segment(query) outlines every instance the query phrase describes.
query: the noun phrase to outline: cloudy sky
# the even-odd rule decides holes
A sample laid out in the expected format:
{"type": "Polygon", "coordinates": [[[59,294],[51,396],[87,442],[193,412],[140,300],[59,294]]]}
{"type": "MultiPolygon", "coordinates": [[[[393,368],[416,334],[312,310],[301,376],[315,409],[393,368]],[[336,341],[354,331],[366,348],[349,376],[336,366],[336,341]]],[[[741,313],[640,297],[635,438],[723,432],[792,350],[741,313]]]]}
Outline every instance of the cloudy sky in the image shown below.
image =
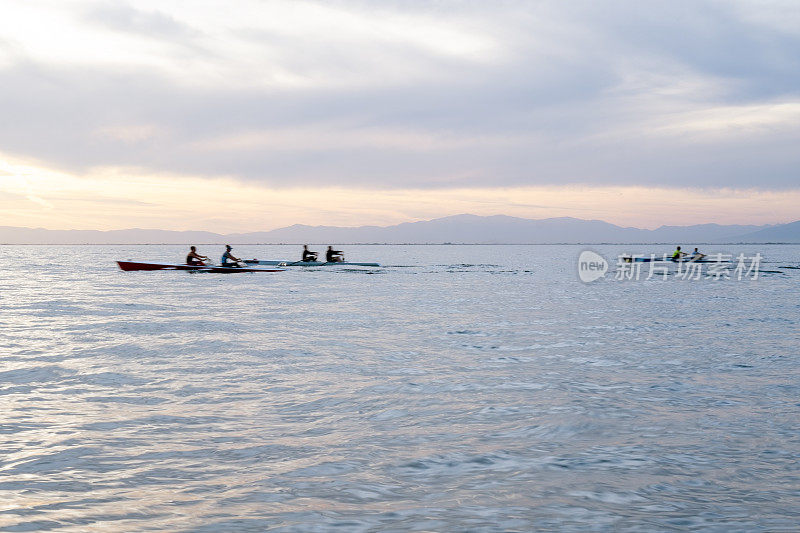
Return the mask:
{"type": "Polygon", "coordinates": [[[699,223],[779,223],[800,219],[800,3],[795,0],[465,1],[177,1],[0,0],[0,225],[90,229],[138,227],[227,231],[265,230],[294,223],[344,225],[389,224],[461,213],[502,214],[534,218],[573,216],[642,227],[699,223]]]}

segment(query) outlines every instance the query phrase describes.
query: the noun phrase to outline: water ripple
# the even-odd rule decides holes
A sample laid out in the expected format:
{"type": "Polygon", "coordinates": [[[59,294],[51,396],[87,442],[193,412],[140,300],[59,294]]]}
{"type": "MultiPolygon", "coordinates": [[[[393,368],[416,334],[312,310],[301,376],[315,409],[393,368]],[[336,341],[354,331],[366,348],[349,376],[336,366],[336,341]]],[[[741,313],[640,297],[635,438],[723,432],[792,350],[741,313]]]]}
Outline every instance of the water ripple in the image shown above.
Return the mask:
{"type": "MultiPolygon", "coordinates": [[[[35,246],[14,249],[28,269],[0,268],[0,405],[0,530],[5,531],[438,531],[795,531],[800,520],[800,410],[796,247],[767,246],[761,252],[783,272],[751,282],[601,282],[584,286],[573,272],[580,247],[558,246],[353,247],[352,254],[393,266],[377,269],[293,270],[267,277],[195,275],[179,272],[124,273],[113,268],[113,258],[162,259],[183,254],[182,247],[50,247],[46,263],[35,246]]],[[[292,248],[243,247],[245,256],[285,256],[292,248]]],[[[607,257],[624,250],[598,246],[607,257]]]]}

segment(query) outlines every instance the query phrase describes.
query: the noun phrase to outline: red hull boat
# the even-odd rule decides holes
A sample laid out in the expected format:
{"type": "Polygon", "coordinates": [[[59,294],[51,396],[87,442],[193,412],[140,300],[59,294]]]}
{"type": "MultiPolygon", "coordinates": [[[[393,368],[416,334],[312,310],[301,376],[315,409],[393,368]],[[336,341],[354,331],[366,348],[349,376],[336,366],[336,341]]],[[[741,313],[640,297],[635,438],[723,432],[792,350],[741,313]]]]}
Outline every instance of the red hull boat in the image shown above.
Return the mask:
{"type": "Polygon", "coordinates": [[[159,263],[148,263],[125,261],[116,261],[122,271],[143,271],[166,270],[181,270],[216,273],[234,273],[257,272],[281,272],[281,269],[272,269],[248,267],[228,267],[209,265],[195,265],[181,264],[159,263]]]}

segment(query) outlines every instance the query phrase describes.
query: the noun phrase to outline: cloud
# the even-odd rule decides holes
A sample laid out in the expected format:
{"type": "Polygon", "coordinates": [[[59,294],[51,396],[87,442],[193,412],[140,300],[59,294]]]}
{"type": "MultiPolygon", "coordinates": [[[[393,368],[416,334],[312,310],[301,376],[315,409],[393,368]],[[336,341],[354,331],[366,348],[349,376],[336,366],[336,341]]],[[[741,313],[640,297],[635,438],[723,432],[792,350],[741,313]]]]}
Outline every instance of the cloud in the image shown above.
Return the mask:
{"type": "Polygon", "coordinates": [[[10,23],[0,24],[0,39],[15,51],[0,63],[0,148],[11,155],[39,160],[52,167],[79,173],[108,167],[187,176],[226,177],[264,186],[349,186],[375,189],[526,186],[563,184],[791,188],[797,186],[800,90],[800,26],[785,22],[800,19],[800,6],[774,1],[766,14],[754,2],[680,1],[672,2],[457,2],[442,4],[335,2],[242,2],[235,11],[223,4],[188,5],[179,2],[87,3],[80,17],[48,7],[48,18],[10,10],[10,23]],[[56,48],[9,26],[18,23],[67,26],[65,44],[56,48]]]}
{"type": "Polygon", "coordinates": [[[151,11],[138,10],[127,4],[115,2],[93,5],[88,10],[85,15],[87,21],[91,23],[106,27],[112,31],[128,32],[158,39],[167,40],[173,39],[178,40],[190,39],[199,36],[199,32],[187,25],[181,23],[174,17],[155,10],[151,11]]]}

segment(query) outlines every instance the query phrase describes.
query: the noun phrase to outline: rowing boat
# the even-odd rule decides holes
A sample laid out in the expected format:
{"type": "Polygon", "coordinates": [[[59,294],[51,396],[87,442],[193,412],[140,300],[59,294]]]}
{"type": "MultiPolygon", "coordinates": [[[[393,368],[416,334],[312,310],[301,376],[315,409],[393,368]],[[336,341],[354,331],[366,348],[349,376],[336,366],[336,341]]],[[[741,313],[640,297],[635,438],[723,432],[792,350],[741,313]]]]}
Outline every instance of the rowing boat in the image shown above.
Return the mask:
{"type": "Polygon", "coordinates": [[[251,260],[244,260],[245,263],[254,265],[275,266],[287,267],[294,266],[314,267],[315,266],[352,266],[375,267],[379,267],[380,263],[368,262],[342,262],[300,261],[259,260],[253,259],[251,260]]]}
{"type": "Polygon", "coordinates": [[[699,259],[684,258],[682,259],[673,259],[669,257],[636,257],[624,256],[623,259],[626,262],[660,262],[683,263],[726,263],[731,262],[727,259],[714,259],[706,257],[699,259]]]}
{"type": "Polygon", "coordinates": [[[165,263],[148,263],[124,261],[116,261],[122,271],[144,271],[167,270],[179,270],[203,272],[218,273],[233,273],[256,272],[280,272],[283,270],[275,269],[269,269],[253,267],[232,267],[212,265],[193,265],[165,263]]]}

